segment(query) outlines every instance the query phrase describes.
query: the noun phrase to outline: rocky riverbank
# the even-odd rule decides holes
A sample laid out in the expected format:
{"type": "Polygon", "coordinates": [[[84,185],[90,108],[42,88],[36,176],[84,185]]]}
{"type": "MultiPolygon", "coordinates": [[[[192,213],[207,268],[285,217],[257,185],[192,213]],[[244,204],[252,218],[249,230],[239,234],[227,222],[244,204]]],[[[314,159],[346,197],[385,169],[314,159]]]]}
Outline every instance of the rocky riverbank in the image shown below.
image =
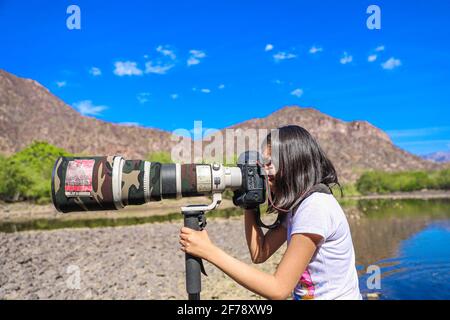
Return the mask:
{"type": "MultiPolygon", "coordinates": [[[[184,254],[179,250],[178,233],[181,226],[181,223],[157,223],[134,226],[110,228],[80,229],[63,229],[52,231],[35,231],[15,233],[0,233],[0,299],[185,299],[184,254]]],[[[245,242],[242,217],[226,219],[209,219],[208,231],[212,240],[219,246],[237,258],[250,263],[249,255],[245,242]]],[[[258,297],[235,283],[212,265],[204,263],[209,277],[203,277],[202,299],[254,299],[258,297]]],[[[283,251],[283,249],[264,264],[256,266],[267,271],[274,271],[283,251]]]]}

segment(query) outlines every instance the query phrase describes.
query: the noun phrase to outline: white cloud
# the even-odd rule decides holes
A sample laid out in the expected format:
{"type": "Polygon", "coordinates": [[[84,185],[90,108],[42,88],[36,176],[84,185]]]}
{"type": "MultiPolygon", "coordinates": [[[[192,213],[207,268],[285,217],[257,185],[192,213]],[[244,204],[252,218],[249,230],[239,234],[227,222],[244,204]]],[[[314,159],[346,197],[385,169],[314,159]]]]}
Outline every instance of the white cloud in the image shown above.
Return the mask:
{"type": "Polygon", "coordinates": [[[101,69],[100,69],[96,67],[92,67],[89,71],[90,74],[94,76],[100,76],[102,74],[101,69]]]}
{"type": "Polygon", "coordinates": [[[396,58],[392,57],[385,62],[381,64],[382,68],[386,70],[391,70],[397,67],[401,66],[401,61],[398,59],[394,59],[396,58]]]}
{"type": "Polygon", "coordinates": [[[146,92],[142,92],[137,95],[137,99],[140,104],[143,104],[149,101],[149,99],[150,93],[146,92]]]}
{"type": "Polygon", "coordinates": [[[170,97],[174,100],[178,99],[179,95],[177,94],[171,94],[170,97]]]}
{"type": "Polygon", "coordinates": [[[202,58],[206,57],[206,55],[204,51],[198,50],[191,50],[189,51],[191,55],[197,58],[202,58]]]}
{"type": "Polygon", "coordinates": [[[136,62],[128,61],[118,61],[114,63],[115,67],[114,73],[118,76],[130,76],[139,75],[139,76],[143,74],[142,70],[139,69],[136,62]]]}
{"type": "Polygon", "coordinates": [[[303,94],[303,90],[299,88],[298,88],[294,90],[290,93],[290,94],[298,98],[300,98],[303,94]]]}
{"type": "Polygon", "coordinates": [[[429,127],[427,128],[406,129],[394,130],[388,130],[387,133],[391,138],[402,138],[421,137],[425,137],[432,136],[444,133],[450,132],[450,127],[429,127]]]}
{"type": "Polygon", "coordinates": [[[145,68],[145,73],[164,74],[166,74],[168,70],[172,69],[175,65],[173,64],[164,64],[160,62],[159,62],[155,64],[151,61],[149,61],[145,63],[146,70],[145,68]]]}
{"type": "Polygon", "coordinates": [[[156,48],[156,51],[160,53],[164,56],[168,57],[172,60],[175,60],[176,58],[176,56],[173,50],[172,50],[167,46],[166,46],[161,45],[156,48]]]}
{"type": "Polygon", "coordinates": [[[281,60],[293,59],[297,57],[295,54],[286,52],[279,52],[275,54],[274,53],[273,57],[276,62],[283,61],[281,60]]]}
{"type": "Polygon", "coordinates": [[[375,51],[380,52],[385,50],[385,46],[383,45],[378,46],[375,50],[375,51]]]}
{"type": "Polygon", "coordinates": [[[375,54],[370,55],[368,56],[368,60],[369,62],[373,62],[377,59],[377,55],[375,54]]]}
{"type": "Polygon", "coordinates": [[[225,85],[224,84],[220,84],[218,87],[218,89],[220,89],[221,90],[225,88],[225,85]]]}
{"type": "Polygon", "coordinates": [[[273,50],[274,46],[272,44],[268,44],[265,46],[265,50],[266,52],[269,51],[273,50]]]}
{"type": "Polygon", "coordinates": [[[204,88],[200,90],[202,93],[211,93],[211,90],[206,88],[204,88]]]}
{"type": "Polygon", "coordinates": [[[345,64],[344,65],[349,63],[353,61],[353,57],[346,52],[343,53],[345,54],[341,57],[340,62],[341,64],[345,64]]]}
{"type": "MultiPolygon", "coordinates": [[[[176,65],[174,63],[176,56],[173,50],[169,46],[165,45],[160,45],[155,49],[160,54],[160,58],[145,62],[145,73],[150,74],[148,73],[159,74],[165,74],[176,65]]],[[[147,59],[150,57],[146,54],[143,58],[147,59]]]]}
{"type": "Polygon", "coordinates": [[[192,57],[190,57],[189,59],[188,57],[187,64],[188,66],[195,65],[199,64],[200,62],[200,60],[192,57]]]}
{"type": "Polygon", "coordinates": [[[74,108],[78,110],[82,115],[92,115],[90,116],[100,115],[102,111],[106,110],[108,108],[107,106],[99,105],[97,106],[93,104],[91,100],[82,100],[84,101],[80,101],[73,104],[74,108]]]}
{"type": "Polygon", "coordinates": [[[206,57],[206,53],[204,51],[198,50],[194,50],[194,49],[189,51],[190,55],[187,61],[187,66],[196,65],[200,63],[202,59],[206,57]]]}
{"type": "Polygon", "coordinates": [[[322,52],[323,50],[323,48],[319,47],[312,46],[309,51],[310,54],[315,54],[319,52],[322,52]]]}
{"type": "Polygon", "coordinates": [[[57,81],[56,84],[57,87],[60,88],[64,87],[68,84],[67,83],[66,81],[57,81]]]}

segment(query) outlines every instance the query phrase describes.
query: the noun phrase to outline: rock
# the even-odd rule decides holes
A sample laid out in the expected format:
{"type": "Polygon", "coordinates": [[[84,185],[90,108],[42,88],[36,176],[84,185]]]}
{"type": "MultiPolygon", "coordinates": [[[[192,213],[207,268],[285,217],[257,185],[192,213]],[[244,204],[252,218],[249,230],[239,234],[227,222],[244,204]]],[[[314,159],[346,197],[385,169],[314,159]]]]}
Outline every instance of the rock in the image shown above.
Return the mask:
{"type": "Polygon", "coordinates": [[[381,295],[382,294],[378,293],[374,292],[375,293],[367,293],[366,297],[367,297],[368,300],[379,300],[381,295]]]}

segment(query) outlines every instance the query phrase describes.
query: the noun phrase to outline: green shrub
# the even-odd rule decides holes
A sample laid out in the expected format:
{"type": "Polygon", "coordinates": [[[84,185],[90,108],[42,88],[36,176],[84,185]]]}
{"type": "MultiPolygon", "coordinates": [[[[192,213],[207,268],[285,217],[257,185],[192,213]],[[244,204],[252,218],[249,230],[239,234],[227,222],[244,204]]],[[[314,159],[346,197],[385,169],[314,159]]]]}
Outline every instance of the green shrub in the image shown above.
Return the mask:
{"type": "Polygon", "coordinates": [[[446,169],[439,172],[439,175],[437,175],[436,180],[436,188],[440,189],[444,189],[446,190],[450,189],[450,169],[446,169]]]}
{"type": "Polygon", "coordinates": [[[375,193],[380,194],[394,192],[408,192],[426,189],[450,189],[450,170],[442,170],[440,171],[410,171],[390,173],[378,171],[367,172],[361,175],[356,184],[356,189],[362,194],[371,194],[375,193]]]}
{"type": "Polygon", "coordinates": [[[3,200],[14,201],[18,200],[29,191],[30,187],[32,186],[35,175],[24,167],[21,166],[17,163],[9,159],[2,161],[0,172],[0,195],[3,200]]]}
{"type": "Polygon", "coordinates": [[[152,162],[157,162],[166,164],[168,163],[172,163],[171,154],[167,152],[161,151],[163,152],[155,152],[148,155],[146,160],[152,162]]]}
{"type": "Polygon", "coordinates": [[[234,154],[232,158],[230,159],[226,159],[228,158],[224,157],[224,164],[227,166],[231,166],[229,167],[235,166],[237,165],[238,157],[238,155],[234,154]]]}
{"type": "Polygon", "coordinates": [[[4,158],[0,159],[0,198],[7,201],[28,200],[34,200],[40,203],[44,203],[49,201],[51,196],[51,175],[54,164],[57,158],[61,156],[71,156],[66,151],[44,142],[37,141],[8,158],[4,158]]]}
{"type": "Polygon", "coordinates": [[[342,184],[340,189],[338,185],[336,185],[332,186],[332,190],[334,195],[339,198],[343,197],[358,196],[360,195],[355,185],[355,184],[348,183],[346,184],[342,184]],[[342,195],[341,193],[342,190],[342,195]]]}

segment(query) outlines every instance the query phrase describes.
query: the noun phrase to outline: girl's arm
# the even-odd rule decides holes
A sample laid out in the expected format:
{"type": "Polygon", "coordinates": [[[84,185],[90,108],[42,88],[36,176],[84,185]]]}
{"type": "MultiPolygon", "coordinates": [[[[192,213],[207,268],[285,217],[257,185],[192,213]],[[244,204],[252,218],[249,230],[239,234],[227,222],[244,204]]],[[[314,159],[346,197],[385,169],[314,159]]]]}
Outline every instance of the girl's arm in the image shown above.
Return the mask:
{"type": "Polygon", "coordinates": [[[254,210],[245,210],[245,231],[247,243],[250,253],[251,258],[254,263],[261,263],[266,261],[273,253],[279,249],[282,244],[286,241],[286,228],[281,225],[274,229],[269,230],[264,236],[264,234],[260,226],[257,225],[254,210]]]}
{"type": "Polygon", "coordinates": [[[198,231],[183,227],[180,236],[180,242],[183,251],[206,260],[215,265],[234,280],[249,290],[269,299],[286,299],[291,293],[311,259],[321,238],[320,236],[312,234],[296,234],[292,236],[290,243],[276,271],[273,275],[264,272],[246,264],[232,257],[211,243],[206,230],[198,231]]]}

